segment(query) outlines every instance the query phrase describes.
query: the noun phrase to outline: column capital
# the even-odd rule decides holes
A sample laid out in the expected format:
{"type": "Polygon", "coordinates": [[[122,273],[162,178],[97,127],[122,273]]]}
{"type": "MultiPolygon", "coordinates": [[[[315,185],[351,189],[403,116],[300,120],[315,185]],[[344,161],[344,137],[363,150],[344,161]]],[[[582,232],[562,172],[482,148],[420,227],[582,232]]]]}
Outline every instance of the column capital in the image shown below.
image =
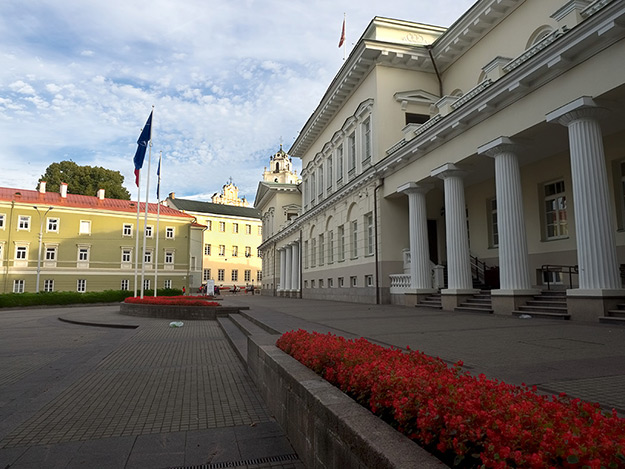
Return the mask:
{"type": "Polygon", "coordinates": [[[432,184],[422,184],[414,182],[409,182],[397,187],[397,192],[406,194],[413,193],[419,193],[424,194],[431,190],[435,186],[432,184]]]}
{"type": "Polygon", "coordinates": [[[462,169],[451,163],[447,163],[431,171],[431,177],[437,177],[441,179],[445,179],[453,177],[463,178],[468,172],[462,169]]]}
{"type": "Polygon", "coordinates": [[[607,113],[608,109],[598,106],[597,104],[590,96],[583,96],[551,112],[546,115],[546,121],[552,123],[558,123],[562,125],[567,126],[575,121],[586,118],[597,118],[607,113]]]}
{"type": "Polygon", "coordinates": [[[513,153],[518,153],[525,145],[518,141],[505,136],[501,136],[481,146],[477,150],[478,154],[484,154],[493,158],[502,153],[510,152],[513,153]]]}

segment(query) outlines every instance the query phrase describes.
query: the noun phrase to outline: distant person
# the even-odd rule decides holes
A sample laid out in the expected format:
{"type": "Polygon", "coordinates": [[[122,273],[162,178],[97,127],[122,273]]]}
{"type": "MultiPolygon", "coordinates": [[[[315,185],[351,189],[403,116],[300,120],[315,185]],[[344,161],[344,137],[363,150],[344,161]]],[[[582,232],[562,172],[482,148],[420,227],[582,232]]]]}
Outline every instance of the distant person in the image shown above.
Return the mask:
{"type": "Polygon", "coordinates": [[[185,295],[186,291],[185,286],[183,286],[182,289],[182,294],[185,295]]]}

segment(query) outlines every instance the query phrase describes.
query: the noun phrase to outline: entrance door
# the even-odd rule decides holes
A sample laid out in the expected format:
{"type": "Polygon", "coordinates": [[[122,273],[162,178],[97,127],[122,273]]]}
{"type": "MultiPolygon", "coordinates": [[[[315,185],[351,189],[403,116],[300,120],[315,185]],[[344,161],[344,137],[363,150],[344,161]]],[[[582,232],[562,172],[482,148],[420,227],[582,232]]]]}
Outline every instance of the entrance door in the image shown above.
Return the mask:
{"type": "Polygon", "coordinates": [[[429,253],[430,259],[434,264],[438,264],[438,247],[437,240],[438,242],[437,229],[437,221],[435,220],[428,219],[427,222],[429,253]]]}

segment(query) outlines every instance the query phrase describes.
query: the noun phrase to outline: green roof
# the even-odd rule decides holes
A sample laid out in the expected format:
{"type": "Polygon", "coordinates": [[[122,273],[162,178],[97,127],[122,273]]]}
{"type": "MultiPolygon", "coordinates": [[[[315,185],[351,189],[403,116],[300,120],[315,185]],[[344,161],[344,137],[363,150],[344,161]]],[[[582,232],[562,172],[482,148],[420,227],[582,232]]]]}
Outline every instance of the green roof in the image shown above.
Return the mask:
{"type": "Polygon", "coordinates": [[[185,199],[173,198],[175,199],[168,198],[167,201],[168,205],[185,212],[193,212],[218,215],[224,215],[237,217],[254,218],[261,219],[261,214],[259,210],[254,208],[221,204],[185,199]]]}

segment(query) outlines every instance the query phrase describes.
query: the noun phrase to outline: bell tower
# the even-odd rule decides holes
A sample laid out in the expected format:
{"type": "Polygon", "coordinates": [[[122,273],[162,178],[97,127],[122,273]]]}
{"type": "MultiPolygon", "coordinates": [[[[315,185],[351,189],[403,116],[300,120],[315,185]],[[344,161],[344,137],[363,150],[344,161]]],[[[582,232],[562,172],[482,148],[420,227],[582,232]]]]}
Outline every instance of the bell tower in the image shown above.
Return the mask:
{"type": "Polygon", "coordinates": [[[281,143],[279,151],[270,157],[270,167],[268,171],[266,166],[263,175],[263,182],[270,182],[286,184],[297,184],[299,181],[296,170],[293,170],[291,158],[282,148],[282,144],[281,143]]]}

